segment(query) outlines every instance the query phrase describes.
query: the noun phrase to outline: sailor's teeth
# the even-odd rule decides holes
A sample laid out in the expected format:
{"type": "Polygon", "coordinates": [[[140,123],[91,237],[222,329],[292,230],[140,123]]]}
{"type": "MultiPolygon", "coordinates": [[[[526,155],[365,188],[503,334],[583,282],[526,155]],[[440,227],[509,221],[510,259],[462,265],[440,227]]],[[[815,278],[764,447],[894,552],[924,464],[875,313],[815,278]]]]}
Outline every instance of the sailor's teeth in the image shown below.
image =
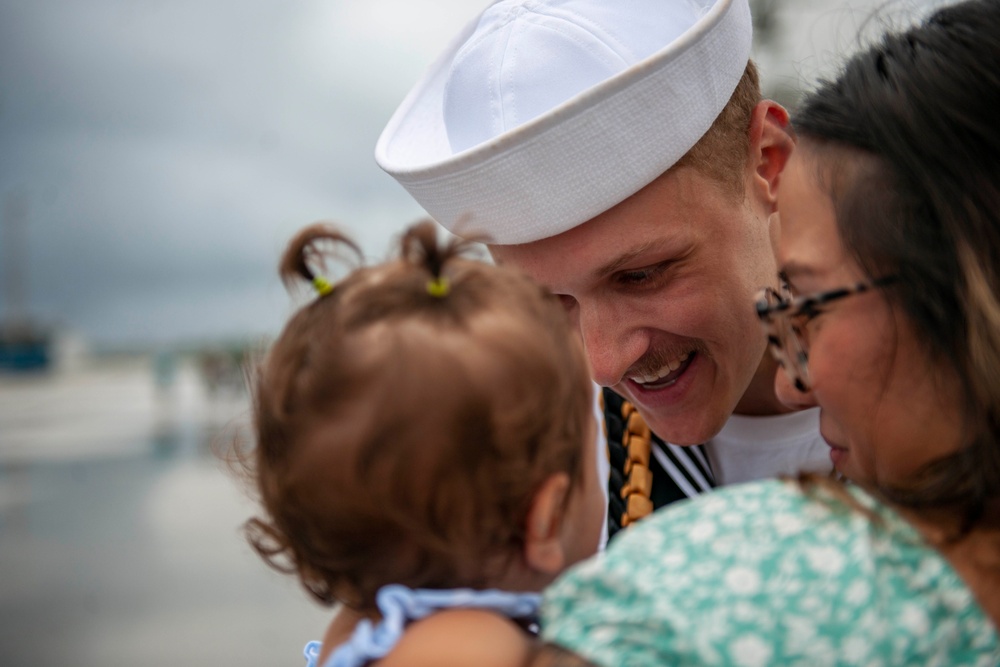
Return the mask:
{"type": "Polygon", "coordinates": [[[640,376],[634,376],[633,380],[641,384],[649,384],[661,379],[680,368],[690,355],[690,353],[685,353],[678,358],[670,361],[655,373],[650,375],[640,376]]]}

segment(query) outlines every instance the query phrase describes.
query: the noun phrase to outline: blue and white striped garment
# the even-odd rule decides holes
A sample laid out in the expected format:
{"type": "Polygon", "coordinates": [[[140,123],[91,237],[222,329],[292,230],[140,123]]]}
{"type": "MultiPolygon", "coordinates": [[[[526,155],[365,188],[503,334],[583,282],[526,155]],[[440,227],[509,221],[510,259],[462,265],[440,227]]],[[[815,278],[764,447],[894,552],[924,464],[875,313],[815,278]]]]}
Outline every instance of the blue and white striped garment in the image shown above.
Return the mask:
{"type": "MultiPolygon", "coordinates": [[[[388,654],[402,636],[408,623],[428,616],[443,609],[460,608],[488,609],[511,618],[536,620],[542,596],[536,593],[519,593],[495,590],[449,589],[413,589],[395,584],[382,587],[376,595],[376,603],[383,618],[377,625],[368,620],[359,621],[351,638],[333,652],[323,667],[361,667],[388,654]]],[[[307,667],[319,667],[318,659],[322,644],[314,641],[307,644],[304,651],[307,667]]]]}

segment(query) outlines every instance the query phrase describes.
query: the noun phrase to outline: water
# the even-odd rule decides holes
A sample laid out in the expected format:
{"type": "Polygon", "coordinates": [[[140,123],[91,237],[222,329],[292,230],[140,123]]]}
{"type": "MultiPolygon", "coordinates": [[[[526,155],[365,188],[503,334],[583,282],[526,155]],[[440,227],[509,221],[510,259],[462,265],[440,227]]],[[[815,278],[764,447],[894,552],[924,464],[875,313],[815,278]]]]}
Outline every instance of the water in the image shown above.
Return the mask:
{"type": "Polygon", "coordinates": [[[7,667],[67,664],[108,667],[120,665],[301,665],[301,649],[306,640],[320,637],[331,612],[312,603],[293,578],[270,571],[244,542],[238,527],[256,508],[212,450],[241,429],[246,415],[246,395],[225,386],[212,394],[192,365],[181,363],[157,383],[151,360],[142,358],[86,366],[70,372],[31,378],[0,378],[0,663],[7,667]]]}

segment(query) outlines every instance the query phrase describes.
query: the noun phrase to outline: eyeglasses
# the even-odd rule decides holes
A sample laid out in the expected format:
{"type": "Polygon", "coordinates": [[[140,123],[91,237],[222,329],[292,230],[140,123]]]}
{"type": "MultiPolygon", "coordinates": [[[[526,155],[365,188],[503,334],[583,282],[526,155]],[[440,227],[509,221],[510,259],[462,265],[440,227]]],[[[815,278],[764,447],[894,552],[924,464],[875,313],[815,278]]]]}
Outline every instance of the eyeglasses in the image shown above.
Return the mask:
{"type": "Polygon", "coordinates": [[[885,286],[895,281],[896,276],[886,276],[870,281],[860,282],[854,285],[814,294],[794,297],[783,280],[778,290],[768,287],[761,289],[756,296],[756,312],[763,328],[772,354],[778,363],[787,374],[795,387],[801,392],[809,392],[810,384],[808,365],[808,343],[805,333],[806,324],[823,311],[822,307],[830,302],[885,286]]]}

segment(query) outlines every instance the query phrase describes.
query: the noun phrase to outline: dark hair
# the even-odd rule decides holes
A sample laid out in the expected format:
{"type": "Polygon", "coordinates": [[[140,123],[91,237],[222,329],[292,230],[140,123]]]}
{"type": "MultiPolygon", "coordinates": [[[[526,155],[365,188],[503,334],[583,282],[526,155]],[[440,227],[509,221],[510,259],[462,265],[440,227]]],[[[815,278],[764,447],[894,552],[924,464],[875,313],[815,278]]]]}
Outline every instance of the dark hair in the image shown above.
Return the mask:
{"type": "MultiPolygon", "coordinates": [[[[279,570],[297,574],[315,599],[371,609],[377,589],[389,582],[418,587],[482,586],[492,567],[503,567],[523,543],[524,525],[533,495],[548,475],[563,471],[580,480],[585,439],[591,414],[589,377],[583,350],[558,299],[516,271],[463,257],[467,242],[438,243],[436,226],[429,222],[412,227],[402,238],[398,259],[353,271],[328,292],[294,314],[256,372],[253,415],[257,444],[250,461],[266,516],[249,520],[245,529],[252,545],[265,560],[279,570]]],[[[280,266],[285,282],[313,281],[338,250],[358,255],[357,248],[335,229],[320,224],[303,230],[290,244],[280,266]]]]}
{"type": "Polygon", "coordinates": [[[1000,492],[1000,277],[1000,35],[1000,1],[972,0],[938,10],[917,27],[884,36],[880,42],[851,58],[835,81],[825,81],[806,99],[793,120],[802,148],[821,156],[820,169],[835,206],[839,233],[847,251],[871,279],[891,273],[900,277],[885,293],[901,307],[933,357],[955,368],[965,393],[969,445],[958,453],[932,463],[906,488],[880,489],[890,499],[909,506],[947,505],[962,509],[970,526],[987,502],[1000,492]]]}

